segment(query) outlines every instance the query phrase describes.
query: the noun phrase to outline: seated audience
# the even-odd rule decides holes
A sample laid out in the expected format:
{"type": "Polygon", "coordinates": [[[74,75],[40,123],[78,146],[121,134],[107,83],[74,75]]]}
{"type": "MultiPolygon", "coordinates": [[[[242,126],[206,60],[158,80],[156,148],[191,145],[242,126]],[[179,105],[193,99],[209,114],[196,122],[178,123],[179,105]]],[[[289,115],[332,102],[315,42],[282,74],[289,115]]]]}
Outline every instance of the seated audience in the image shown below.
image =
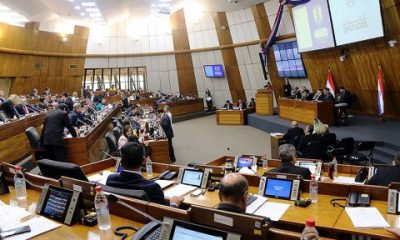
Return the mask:
{"type": "Polygon", "coordinates": [[[321,89],[317,89],[317,90],[313,97],[313,100],[318,101],[323,101],[324,95],[321,89]]]}
{"type": "MultiPolygon", "coordinates": [[[[126,143],[121,149],[121,164],[124,170],[116,174],[112,174],[107,178],[106,185],[119,188],[125,189],[138,190],[142,190],[146,192],[151,202],[153,202],[165,205],[164,193],[159,185],[153,181],[144,178],[141,173],[141,167],[145,159],[144,154],[143,148],[139,144],[133,143],[126,143]]],[[[183,199],[178,197],[174,197],[170,199],[170,205],[178,208],[183,199]]]]}
{"type": "Polygon", "coordinates": [[[221,108],[224,109],[228,110],[233,109],[233,104],[229,102],[231,101],[227,100],[223,107],[221,108]]]}
{"type": "Polygon", "coordinates": [[[279,154],[281,161],[281,166],[277,168],[270,170],[269,172],[277,173],[281,173],[294,174],[299,175],[303,177],[303,179],[311,179],[311,173],[309,169],[307,168],[298,167],[294,165],[297,158],[296,153],[297,155],[296,150],[294,146],[290,144],[284,144],[279,147],[279,154]]]}
{"type": "Polygon", "coordinates": [[[69,113],[69,115],[68,116],[70,120],[72,125],[78,127],[84,125],[85,119],[84,114],[81,112],[83,111],[82,107],[80,103],[75,103],[73,106],[73,111],[69,113]]]}
{"type": "Polygon", "coordinates": [[[238,105],[239,109],[246,109],[247,108],[247,104],[244,102],[242,101],[244,100],[240,99],[238,101],[238,105]]]}
{"type": "Polygon", "coordinates": [[[256,105],[255,99],[253,98],[252,97],[248,105],[248,108],[253,109],[255,109],[256,105]]]}
{"type": "Polygon", "coordinates": [[[302,100],[306,101],[310,101],[313,100],[314,95],[311,93],[310,92],[308,89],[305,89],[302,93],[302,100]]]}
{"type": "Polygon", "coordinates": [[[322,99],[322,101],[327,102],[332,102],[332,104],[335,100],[334,97],[330,91],[330,89],[329,88],[325,88],[323,91],[323,95],[324,95],[322,99]]]}
{"type": "Polygon", "coordinates": [[[305,131],[305,136],[300,137],[299,143],[297,149],[297,151],[303,153],[305,148],[309,142],[321,141],[322,140],[321,136],[313,133],[314,129],[312,125],[307,125],[305,131]]]}
{"type": "Polygon", "coordinates": [[[8,100],[7,100],[1,104],[1,109],[9,119],[18,118],[22,117],[21,116],[16,109],[15,106],[19,104],[19,100],[20,101],[18,96],[14,94],[13,94],[9,96],[8,100]]]}
{"type": "Polygon", "coordinates": [[[329,126],[326,124],[322,123],[319,119],[315,119],[314,121],[314,125],[313,126],[314,130],[313,133],[317,135],[321,136],[327,133],[329,133],[329,126]]]}
{"type": "Polygon", "coordinates": [[[123,132],[119,139],[118,140],[118,147],[119,149],[127,143],[130,136],[131,138],[132,134],[132,128],[128,125],[126,125],[123,130],[123,132]]]}
{"type": "Polygon", "coordinates": [[[27,106],[27,101],[25,96],[21,96],[20,98],[21,100],[20,104],[16,105],[16,111],[17,111],[19,115],[23,116],[28,115],[35,112],[31,107],[27,106]]]}
{"type": "Polygon", "coordinates": [[[59,103],[61,104],[62,103],[66,104],[68,106],[69,110],[69,111],[73,111],[74,102],[73,101],[68,95],[68,93],[64,92],[61,96],[59,103]]]}
{"type": "Polygon", "coordinates": [[[96,111],[101,111],[105,109],[107,100],[105,99],[107,98],[103,98],[96,106],[96,111]]]}
{"type": "Polygon", "coordinates": [[[293,121],[291,125],[292,125],[292,129],[291,127],[283,136],[282,139],[283,140],[288,143],[292,144],[296,144],[298,143],[294,143],[296,138],[298,139],[301,138],[299,137],[304,135],[304,131],[303,128],[299,127],[297,121],[293,121]]]}
{"type": "Polygon", "coordinates": [[[216,209],[227,211],[230,212],[241,213],[245,213],[247,205],[248,195],[248,182],[245,177],[238,173],[230,173],[223,178],[220,183],[219,196],[220,202],[216,209]]]}
{"type": "Polygon", "coordinates": [[[31,95],[29,96],[33,99],[40,98],[39,94],[38,93],[38,89],[34,88],[32,91],[31,95]]]}
{"type": "Polygon", "coordinates": [[[369,180],[365,182],[365,184],[372,185],[388,186],[390,183],[395,182],[400,182],[400,152],[399,152],[395,154],[395,157],[392,163],[392,166],[383,167],[379,167],[377,168],[374,176],[369,180]]]}

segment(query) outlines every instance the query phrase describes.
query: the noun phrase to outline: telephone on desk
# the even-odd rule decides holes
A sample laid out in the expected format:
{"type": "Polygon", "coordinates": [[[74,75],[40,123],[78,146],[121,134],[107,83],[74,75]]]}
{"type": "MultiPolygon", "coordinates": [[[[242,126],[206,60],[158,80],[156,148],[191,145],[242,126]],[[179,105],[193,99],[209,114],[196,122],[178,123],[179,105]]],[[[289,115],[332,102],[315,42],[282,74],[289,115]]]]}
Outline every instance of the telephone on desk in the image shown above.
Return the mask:
{"type": "Polygon", "coordinates": [[[349,194],[348,199],[348,205],[352,207],[360,206],[365,207],[369,207],[370,205],[370,195],[365,193],[359,193],[353,192],[349,194]]]}
{"type": "Polygon", "coordinates": [[[162,172],[159,176],[158,178],[161,180],[171,180],[176,177],[178,173],[175,171],[165,170],[167,171],[162,172]]]}

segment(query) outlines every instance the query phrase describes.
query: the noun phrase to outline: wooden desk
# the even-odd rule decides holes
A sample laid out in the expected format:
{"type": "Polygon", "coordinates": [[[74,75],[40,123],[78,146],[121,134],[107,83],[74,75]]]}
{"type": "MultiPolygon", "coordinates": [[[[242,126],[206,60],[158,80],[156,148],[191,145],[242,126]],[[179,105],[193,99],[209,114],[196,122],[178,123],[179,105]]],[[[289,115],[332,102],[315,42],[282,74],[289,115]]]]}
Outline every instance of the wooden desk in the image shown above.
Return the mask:
{"type": "Polygon", "coordinates": [[[76,164],[81,165],[101,160],[104,154],[101,150],[106,150],[108,147],[105,138],[106,133],[113,130],[112,123],[112,117],[119,115],[121,110],[119,105],[117,106],[90,132],[86,136],[82,137],[70,138],[65,138],[66,147],[67,149],[68,161],[76,164]]]}
{"type": "Polygon", "coordinates": [[[279,159],[279,143],[283,136],[283,134],[270,134],[270,150],[271,156],[269,156],[273,159],[279,159]]]}
{"type": "Polygon", "coordinates": [[[247,110],[217,110],[216,113],[216,120],[218,125],[243,125],[247,124],[247,110]]]}
{"type": "Polygon", "coordinates": [[[0,125],[0,162],[6,162],[10,163],[19,161],[31,154],[31,148],[27,137],[24,131],[29,127],[35,127],[40,134],[41,128],[47,113],[41,113],[41,114],[29,117],[9,123],[4,125],[0,125]]]}
{"type": "MultiPolygon", "coordinates": [[[[204,103],[202,97],[198,99],[189,100],[185,100],[174,102],[168,103],[171,112],[173,117],[185,115],[193,113],[202,112],[204,112],[204,103]]],[[[158,108],[159,109],[163,109],[163,107],[167,104],[165,103],[161,103],[158,108]]]]}
{"type": "Polygon", "coordinates": [[[315,118],[319,118],[322,122],[332,127],[334,119],[333,112],[333,104],[327,102],[305,101],[296,100],[283,98],[279,98],[278,102],[279,108],[279,116],[284,119],[293,120],[306,124],[313,124],[315,118]]]}
{"type": "Polygon", "coordinates": [[[139,99],[138,103],[143,106],[145,105],[154,106],[156,105],[156,102],[161,98],[142,98],[140,99],[139,99]]]}
{"type": "Polygon", "coordinates": [[[272,90],[258,89],[256,95],[256,111],[257,115],[265,116],[269,116],[273,115],[273,92],[272,90]]]}
{"type": "Polygon", "coordinates": [[[107,97],[107,103],[110,104],[120,104],[121,102],[121,96],[119,95],[114,95],[107,97]]]}
{"type": "Polygon", "coordinates": [[[152,162],[166,163],[169,164],[170,162],[169,155],[169,151],[168,140],[164,139],[159,139],[161,140],[153,140],[145,141],[145,145],[149,146],[151,149],[151,158],[152,162]]]}
{"type": "MultiPolygon", "coordinates": [[[[97,226],[89,227],[76,223],[72,226],[68,226],[60,223],[61,225],[60,227],[48,232],[42,234],[31,239],[49,240],[60,239],[86,239],[90,240],[95,239],[100,239],[104,240],[113,239],[118,240],[121,238],[115,235],[114,235],[112,230],[113,229],[120,226],[133,226],[139,228],[143,226],[143,223],[136,222],[123,218],[111,214],[112,229],[109,230],[105,231],[100,231],[97,226]]],[[[19,203],[18,205],[26,209],[32,204],[36,204],[40,197],[40,193],[30,189],[27,189],[27,195],[28,197],[26,203],[19,203]]],[[[0,195],[0,200],[7,204],[11,202],[15,202],[15,195],[14,188],[10,186],[10,194],[0,195]]],[[[23,221],[28,221],[31,217],[23,218],[23,221]]],[[[31,216],[37,216],[34,212],[31,216]]]]}

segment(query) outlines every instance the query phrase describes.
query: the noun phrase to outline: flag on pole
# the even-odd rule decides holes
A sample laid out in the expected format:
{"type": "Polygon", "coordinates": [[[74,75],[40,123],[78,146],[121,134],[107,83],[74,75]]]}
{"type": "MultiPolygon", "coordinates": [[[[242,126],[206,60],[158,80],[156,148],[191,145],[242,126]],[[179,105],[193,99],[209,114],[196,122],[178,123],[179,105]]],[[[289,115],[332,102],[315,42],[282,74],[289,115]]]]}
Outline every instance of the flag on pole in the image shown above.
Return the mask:
{"type": "Polygon", "coordinates": [[[379,116],[383,116],[384,112],[384,87],[383,83],[382,70],[380,66],[379,67],[377,79],[378,81],[378,110],[379,116]]]}
{"type": "Polygon", "coordinates": [[[333,96],[335,96],[336,91],[334,82],[333,77],[331,70],[330,68],[328,72],[327,81],[326,88],[328,88],[333,96]]]}

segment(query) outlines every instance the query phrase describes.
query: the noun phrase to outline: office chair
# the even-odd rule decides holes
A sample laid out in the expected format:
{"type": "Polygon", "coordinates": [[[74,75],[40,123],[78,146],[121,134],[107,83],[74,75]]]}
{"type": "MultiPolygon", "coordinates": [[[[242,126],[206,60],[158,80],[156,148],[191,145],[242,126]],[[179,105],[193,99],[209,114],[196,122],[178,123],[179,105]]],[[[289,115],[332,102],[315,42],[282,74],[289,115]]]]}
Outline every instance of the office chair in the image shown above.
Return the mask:
{"type": "Polygon", "coordinates": [[[35,128],[34,127],[30,127],[25,130],[25,132],[27,137],[29,141],[31,147],[32,159],[33,163],[34,163],[38,160],[43,159],[45,156],[45,151],[40,142],[40,137],[35,128]]]}
{"type": "Polygon", "coordinates": [[[109,131],[111,132],[107,132],[105,136],[106,140],[109,150],[110,155],[113,156],[117,156],[118,154],[118,150],[117,141],[115,137],[113,132],[109,131]]]}
{"type": "Polygon", "coordinates": [[[306,147],[305,147],[303,152],[302,155],[303,158],[317,159],[321,159],[322,157],[322,146],[321,142],[317,141],[312,141],[314,142],[309,142],[306,147]]]}
{"type": "Polygon", "coordinates": [[[359,142],[353,154],[352,154],[345,160],[351,164],[358,165],[363,161],[365,166],[367,164],[370,165],[372,164],[373,156],[373,151],[375,146],[375,142],[371,141],[367,141],[363,142],[359,142]]]}
{"type": "Polygon", "coordinates": [[[350,137],[346,138],[344,138],[340,140],[337,144],[336,148],[339,149],[341,149],[340,153],[337,154],[336,157],[339,163],[341,163],[349,157],[353,152],[355,143],[354,138],[350,137]]]}
{"type": "Polygon", "coordinates": [[[60,179],[62,175],[63,176],[69,177],[84,181],[88,181],[87,177],[85,175],[81,169],[80,166],[72,163],[54,161],[54,160],[43,159],[38,161],[38,165],[42,175],[43,176],[55,179],[60,179]]]}

